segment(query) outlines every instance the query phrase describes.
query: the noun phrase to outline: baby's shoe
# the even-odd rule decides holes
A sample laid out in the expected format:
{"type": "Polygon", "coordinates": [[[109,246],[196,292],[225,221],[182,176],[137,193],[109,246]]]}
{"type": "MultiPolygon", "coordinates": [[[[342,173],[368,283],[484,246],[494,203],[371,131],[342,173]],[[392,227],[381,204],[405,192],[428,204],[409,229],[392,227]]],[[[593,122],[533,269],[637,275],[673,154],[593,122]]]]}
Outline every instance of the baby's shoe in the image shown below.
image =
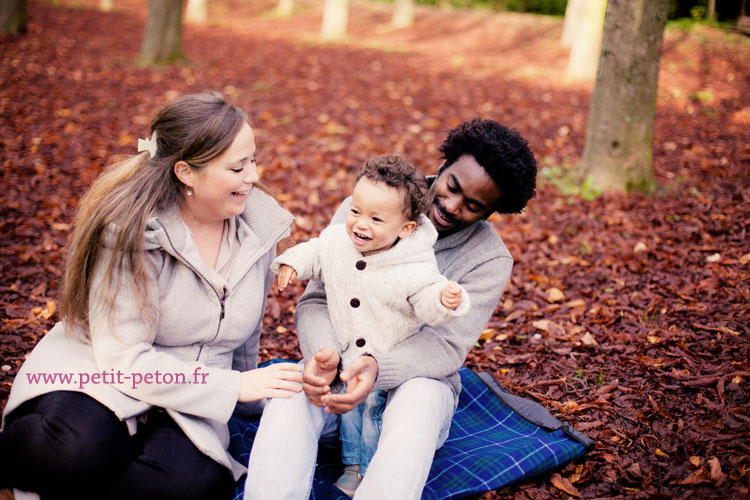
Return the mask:
{"type": "Polygon", "coordinates": [[[348,496],[352,498],[363,477],[360,471],[360,465],[358,464],[346,466],[342,475],[334,485],[348,496]]]}

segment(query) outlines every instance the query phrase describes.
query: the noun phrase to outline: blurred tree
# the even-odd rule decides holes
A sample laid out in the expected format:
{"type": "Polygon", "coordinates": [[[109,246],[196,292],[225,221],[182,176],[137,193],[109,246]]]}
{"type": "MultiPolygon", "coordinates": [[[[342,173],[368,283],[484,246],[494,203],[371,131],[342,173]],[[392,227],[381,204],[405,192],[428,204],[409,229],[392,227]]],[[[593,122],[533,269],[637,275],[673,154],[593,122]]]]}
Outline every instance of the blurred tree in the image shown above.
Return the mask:
{"type": "Polygon", "coordinates": [[[669,0],[610,0],[607,5],[601,54],[595,85],[592,95],[589,113],[585,148],[579,165],[595,187],[607,191],[631,191],[652,192],[654,188],[652,161],[653,124],[655,115],[659,66],[663,42],[663,34],[668,12],[669,0]]]}
{"type": "Polygon", "coordinates": [[[391,23],[392,27],[398,29],[408,27],[413,25],[415,16],[415,0],[394,0],[394,11],[391,23]]]}
{"type": "Polygon", "coordinates": [[[325,0],[321,32],[321,39],[325,41],[336,41],[345,38],[347,29],[348,19],[349,0],[325,0]]]}
{"type": "Polygon", "coordinates": [[[276,14],[280,16],[287,16],[291,15],[294,9],[294,0],[279,0],[276,10],[276,14]]]}
{"type": "Polygon", "coordinates": [[[26,32],[27,26],[27,0],[0,0],[0,33],[21,33],[26,32]]]}
{"type": "Polygon", "coordinates": [[[208,18],[208,0],[188,0],[185,15],[185,22],[193,24],[202,24],[206,22],[208,18]]]}
{"type": "Polygon", "coordinates": [[[568,0],[564,16],[563,30],[561,40],[563,47],[570,47],[572,43],[574,34],[574,30],[580,19],[583,15],[582,11],[585,9],[585,4],[586,0],[568,0]]]}
{"type": "Polygon", "coordinates": [[[148,12],[141,51],[138,62],[143,65],[158,64],[167,64],[183,58],[182,45],[182,14],[183,0],[149,0],[148,12]]]}
{"type": "Polygon", "coordinates": [[[100,9],[105,12],[109,12],[113,10],[114,6],[114,0],[100,0],[100,9]]]}
{"type": "Polygon", "coordinates": [[[710,21],[714,21],[716,16],[714,15],[716,14],[715,9],[716,5],[715,0],[708,0],[707,13],[707,19],[710,21]]]}
{"type": "MultiPolygon", "coordinates": [[[[604,18],[607,0],[576,0],[576,4],[570,14],[576,17],[568,21],[568,10],[564,21],[568,27],[568,37],[571,48],[566,71],[566,78],[571,81],[586,80],[591,80],[595,78],[600,55],[604,18]]],[[[565,24],[564,26],[564,38],[565,36],[565,24]]]]}

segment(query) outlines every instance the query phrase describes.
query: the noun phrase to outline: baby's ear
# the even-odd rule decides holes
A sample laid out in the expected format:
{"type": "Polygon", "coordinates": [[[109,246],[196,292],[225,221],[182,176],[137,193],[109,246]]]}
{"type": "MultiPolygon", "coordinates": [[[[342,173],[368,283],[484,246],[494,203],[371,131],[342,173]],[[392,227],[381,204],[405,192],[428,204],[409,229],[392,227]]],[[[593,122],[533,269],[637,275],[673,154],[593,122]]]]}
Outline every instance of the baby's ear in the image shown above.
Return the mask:
{"type": "Polygon", "coordinates": [[[409,221],[405,223],[404,223],[398,236],[400,238],[404,238],[410,235],[416,229],[417,225],[416,221],[409,221]]]}

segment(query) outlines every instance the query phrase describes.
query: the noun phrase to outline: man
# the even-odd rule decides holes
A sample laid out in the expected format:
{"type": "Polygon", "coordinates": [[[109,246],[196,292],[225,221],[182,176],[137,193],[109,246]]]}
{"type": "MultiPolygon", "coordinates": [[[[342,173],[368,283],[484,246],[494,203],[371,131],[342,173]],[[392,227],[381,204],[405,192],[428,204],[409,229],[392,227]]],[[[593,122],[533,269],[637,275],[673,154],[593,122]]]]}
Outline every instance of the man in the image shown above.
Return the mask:
{"type": "MultiPolygon", "coordinates": [[[[440,273],[463,286],[473,301],[470,313],[438,327],[424,326],[419,332],[396,345],[388,353],[363,355],[355,359],[347,369],[339,373],[339,361],[348,346],[339,346],[330,321],[324,288],[319,282],[311,282],[296,308],[295,317],[305,363],[302,393],[287,399],[275,399],[266,407],[250,457],[245,492],[246,500],[307,499],[310,493],[319,437],[324,433],[336,432],[336,415],[346,413],[365,399],[371,390],[389,390],[377,450],[355,493],[354,499],[420,499],[435,452],[446,440],[460,390],[459,370],[493,312],[510,276],[513,260],[499,236],[484,219],[496,211],[500,213],[519,213],[534,194],[537,165],[526,141],[518,133],[490,120],[476,119],[453,128],[440,148],[444,162],[430,186],[428,216],[440,234],[434,248],[440,273]],[[347,384],[345,394],[330,390],[339,380],[347,384]]],[[[344,201],[331,222],[340,222],[346,214],[350,200],[344,201]]]]}

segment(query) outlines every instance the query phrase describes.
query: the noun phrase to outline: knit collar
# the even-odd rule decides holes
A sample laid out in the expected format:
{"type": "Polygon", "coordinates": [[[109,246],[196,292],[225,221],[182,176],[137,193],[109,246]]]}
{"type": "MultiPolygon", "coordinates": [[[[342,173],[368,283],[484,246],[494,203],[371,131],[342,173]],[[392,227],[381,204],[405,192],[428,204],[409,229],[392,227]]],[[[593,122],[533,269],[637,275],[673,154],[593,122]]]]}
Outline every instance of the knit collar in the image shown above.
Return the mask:
{"type": "MultiPolygon", "coordinates": [[[[263,247],[273,245],[281,234],[287,231],[293,220],[293,216],[279,205],[273,197],[256,188],[252,190],[246,202],[245,209],[240,216],[263,247]]],[[[145,238],[145,249],[163,248],[168,252],[172,249],[180,253],[185,249],[189,235],[185,228],[179,208],[175,206],[159,214],[147,222],[145,238]]]]}

